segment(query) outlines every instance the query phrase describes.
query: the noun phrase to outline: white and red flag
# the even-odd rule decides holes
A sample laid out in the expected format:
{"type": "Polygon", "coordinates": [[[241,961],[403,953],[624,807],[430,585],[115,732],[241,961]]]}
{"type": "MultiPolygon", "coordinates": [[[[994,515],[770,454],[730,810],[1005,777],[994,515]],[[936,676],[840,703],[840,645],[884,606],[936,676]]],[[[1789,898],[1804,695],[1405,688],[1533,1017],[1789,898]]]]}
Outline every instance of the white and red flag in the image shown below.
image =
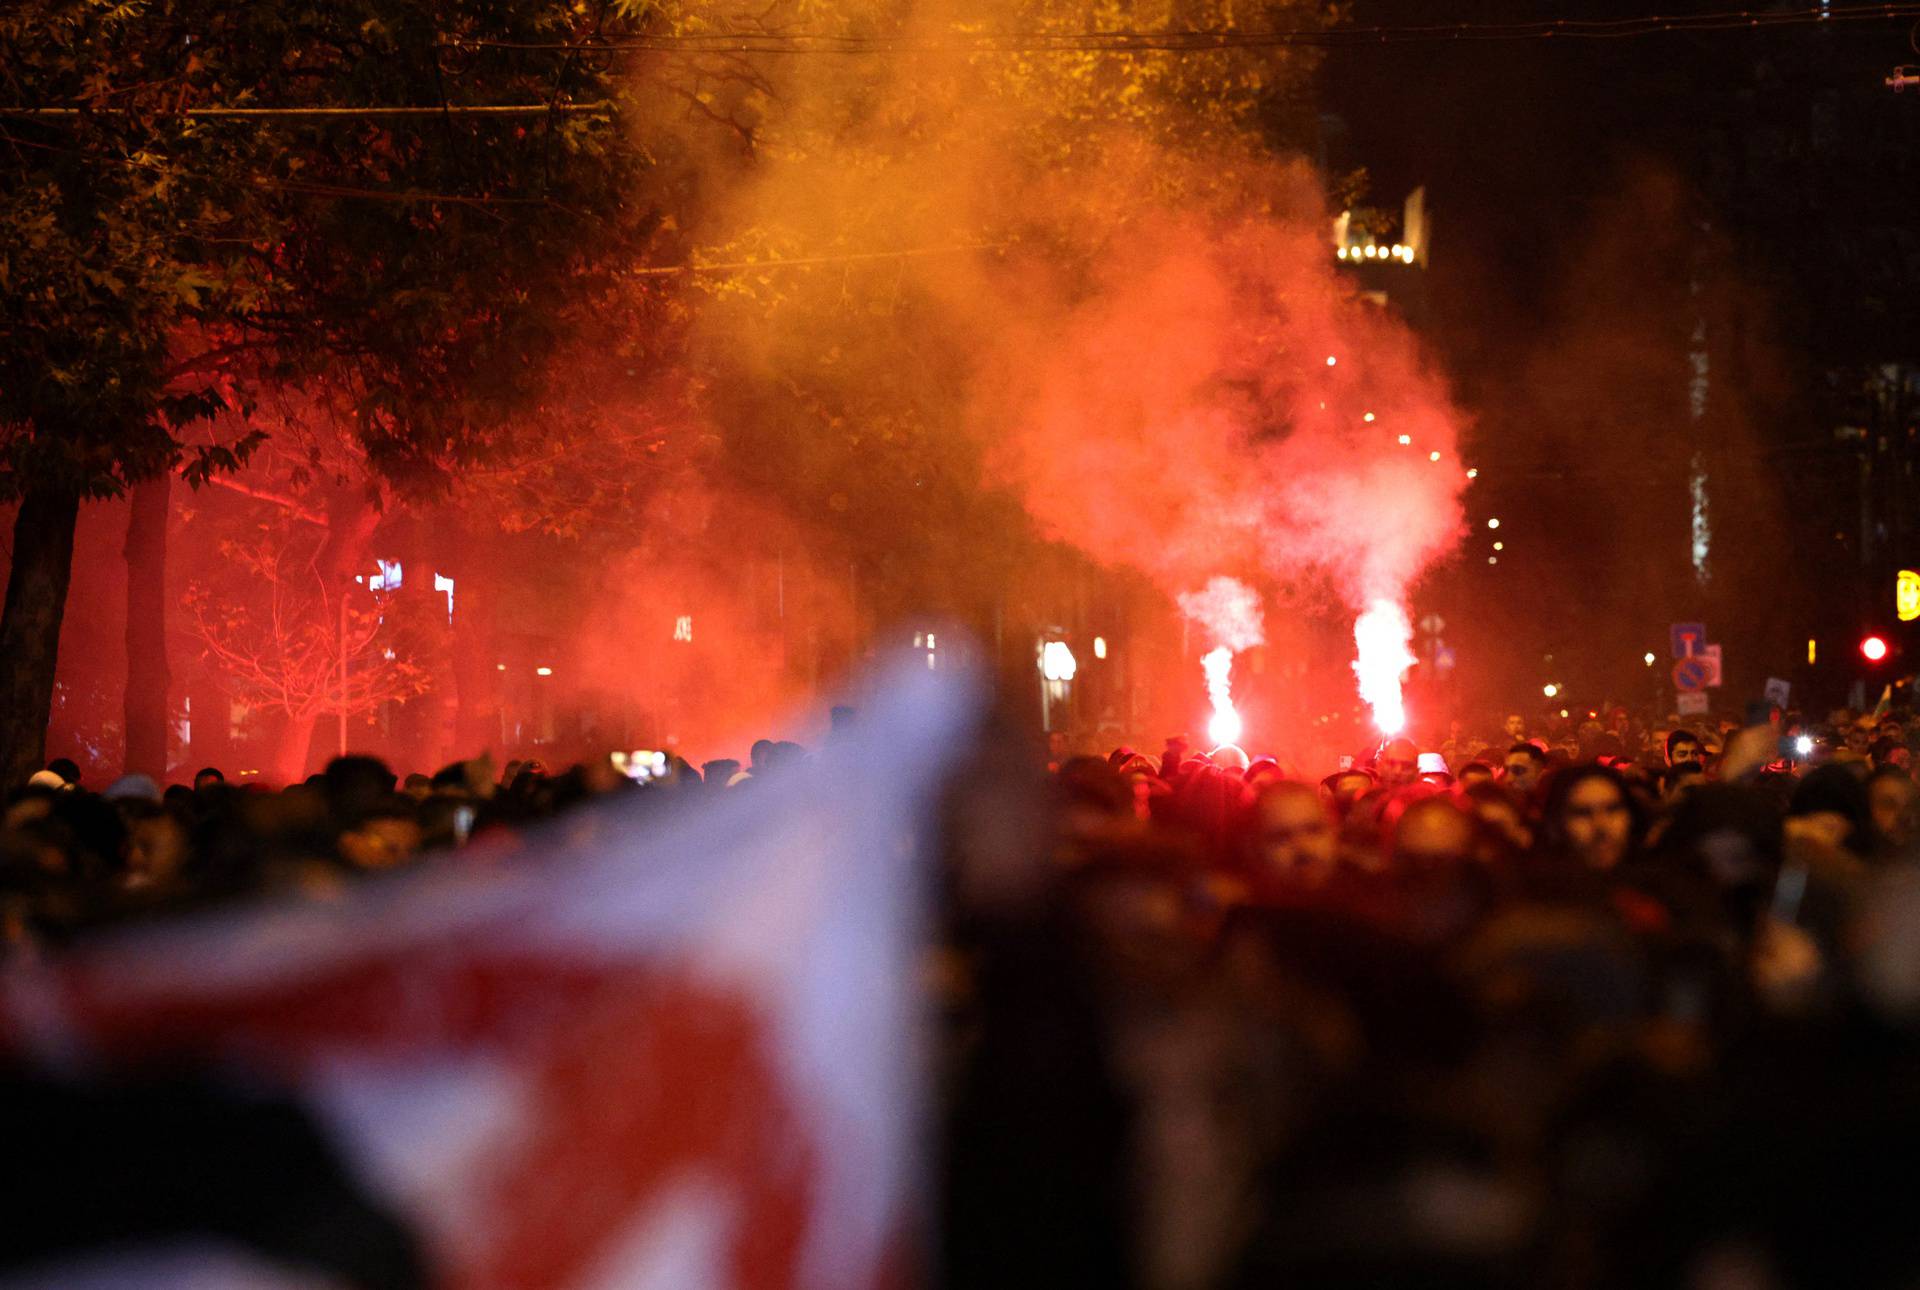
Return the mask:
{"type": "Polygon", "coordinates": [[[848,735],[812,760],[741,789],[659,807],[627,796],[580,812],[492,864],[469,852],[353,889],[337,903],[252,906],[97,942],[0,980],[8,1048],[65,1075],[192,1068],[296,1094],[367,1190],[415,1231],[438,1285],[463,1288],[764,1287],[857,1290],[883,1282],[903,1251],[919,1130],[913,988],[927,807],[967,736],[974,702],[966,684],[907,668],[882,687],[848,735]]]}

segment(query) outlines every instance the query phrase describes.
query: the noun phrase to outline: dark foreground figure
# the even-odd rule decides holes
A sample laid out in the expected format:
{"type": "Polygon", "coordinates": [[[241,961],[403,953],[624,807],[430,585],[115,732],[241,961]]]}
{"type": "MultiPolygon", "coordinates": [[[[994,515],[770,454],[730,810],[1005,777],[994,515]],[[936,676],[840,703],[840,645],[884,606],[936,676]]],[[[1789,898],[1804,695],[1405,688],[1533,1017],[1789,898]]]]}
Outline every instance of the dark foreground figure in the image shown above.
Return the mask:
{"type": "MultiPolygon", "coordinates": [[[[940,1170],[927,1283],[954,1286],[1389,1286],[1774,1288],[1920,1285],[1920,1236],[1904,1175],[1920,1140],[1920,876],[1905,724],[1896,716],[1819,730],[1811,758],[1781,757],[1781,731],[1634,726],[1448,742],[1440,771],[1403,740],[1319,781],[1232,749],[1081,756],[1040,772],[1009,738],[986,739],[945,803],[942,921],[926,963],[926,1010],[938,1023],[940,1170]]],[[[375,761],[351,758],[287,791],[117,784],[105,795],[45,783],[13,794],[0,844],[7,952],[18,966],[98,927],[157,919],[247,896],[326,901],[345,884],[428,857],[538,863],[502,844],[535,823],[620,793],[663,804],[744,792],[805,752],[773,745],[706,778],[686,765],[642,788],[600,767],[494,774],[466,765],[402,784],[375,761]]],[[[59,1255],[180,1234],[217,1239],[342,1286],[433,1285],[413,1236],[381,1209],[296,1107],[201,1072],[113,1087],[13,1074],[0,1112],[17,1203],[0,1254],[15,1276],[59,1255]]]]}

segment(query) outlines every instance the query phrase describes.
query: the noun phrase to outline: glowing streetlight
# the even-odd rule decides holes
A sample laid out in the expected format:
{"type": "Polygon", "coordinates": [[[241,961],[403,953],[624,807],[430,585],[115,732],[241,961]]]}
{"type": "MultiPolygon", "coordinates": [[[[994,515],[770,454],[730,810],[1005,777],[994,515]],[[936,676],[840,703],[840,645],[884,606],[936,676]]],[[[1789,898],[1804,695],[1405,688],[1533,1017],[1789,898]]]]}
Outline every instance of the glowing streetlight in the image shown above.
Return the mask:
{"type": "Polygon", "coordinates": [[[1105,660],[1109,651],[1104,637],[1096,636],[1093,643],[1093,650],[1095,658],[1105,660]]]}
{"type": "Polygon", "coordinates": [[[1470,480],[1477,479],[1478,472],[1477,468],[1469,468],[1466,472],[1466,478],[1470,480]]]}
{"type": "Polygon", "coordinates": [[[535,669],[536,676],[549,677],[553,674],[553,669],[548,666],[540,666],[535,669]]]}
{"type": "Polygon", "coordinates": [[[1412,438],[1410,434],[1402,434],[1397,437],[1397,442],[1402,446],[1411,446],[1412,438]]]}
{"type": "Polygon", "coordinates": [[[1543,695],[1550,699],[1557,696],[1559,692],[1559,687],[1555,684],[1549,683],[1543,686],[1543,695]]]}
{"type": "Polygon", "coordinates": [[[1501,526],[1501,521],[1496,517],[1487,520],[1487,527],[1491,530],[1496,530],[1501,526]]]}
{"type": "Polygon", "coordinates": [[[1441,459],[1442,454],[1437,450],[1429,452],[1429,460],[1433,463],[1438,463],[1441,459]]]}
{"type": "Polygon", "coordinates": [[[1073,680],[1077,672],[1077,661],[1066,642],[1058,640],[1045,642],[1041,652],[1040,667],[1044,679],[1054,682],[1065,682],[1073,680]]]}
{"type": "Polygon", "coordinates": [[[1643,660],[1646,666],[1650,667],[1654,666],[1657,657],[1654,652],[1649,651],[1643,655],[1643,660]]]}

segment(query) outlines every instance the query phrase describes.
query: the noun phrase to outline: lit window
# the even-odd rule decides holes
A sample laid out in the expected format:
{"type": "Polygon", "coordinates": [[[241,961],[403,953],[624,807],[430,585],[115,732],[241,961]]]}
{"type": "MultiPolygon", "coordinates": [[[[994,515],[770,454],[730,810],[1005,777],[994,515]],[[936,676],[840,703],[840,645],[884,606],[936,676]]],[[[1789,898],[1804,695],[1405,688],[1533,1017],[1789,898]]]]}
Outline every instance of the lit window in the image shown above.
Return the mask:
{"type": "Polygon", "coordinates": [[[681,615],[676,618],[672,639],[678,642],[691,642],[693,638],[693,621],[691,615],[681,615]]]}
{"type": "Polygon", "coordinates": [[[1053,640],[1044,643],[1040,658],[1040,668],[1045,680],[1062,682],[1071,681],[1077,673],[1077,661],[1065,641],[1053,640]]]}

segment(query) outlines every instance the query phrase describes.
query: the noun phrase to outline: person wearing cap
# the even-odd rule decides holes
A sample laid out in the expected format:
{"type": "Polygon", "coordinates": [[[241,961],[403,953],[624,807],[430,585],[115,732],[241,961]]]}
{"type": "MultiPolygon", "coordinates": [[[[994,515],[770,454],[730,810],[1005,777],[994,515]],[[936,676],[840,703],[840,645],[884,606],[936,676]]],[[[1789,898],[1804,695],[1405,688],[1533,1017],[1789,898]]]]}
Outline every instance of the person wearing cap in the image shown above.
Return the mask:
{"type": "Polygon", "coordinates": [[[136,772],[123,775],[107,787],[101,797],[110,802],[130,801],[159,802],[161,797],[158,785],[150,776],[136,772]]]}

